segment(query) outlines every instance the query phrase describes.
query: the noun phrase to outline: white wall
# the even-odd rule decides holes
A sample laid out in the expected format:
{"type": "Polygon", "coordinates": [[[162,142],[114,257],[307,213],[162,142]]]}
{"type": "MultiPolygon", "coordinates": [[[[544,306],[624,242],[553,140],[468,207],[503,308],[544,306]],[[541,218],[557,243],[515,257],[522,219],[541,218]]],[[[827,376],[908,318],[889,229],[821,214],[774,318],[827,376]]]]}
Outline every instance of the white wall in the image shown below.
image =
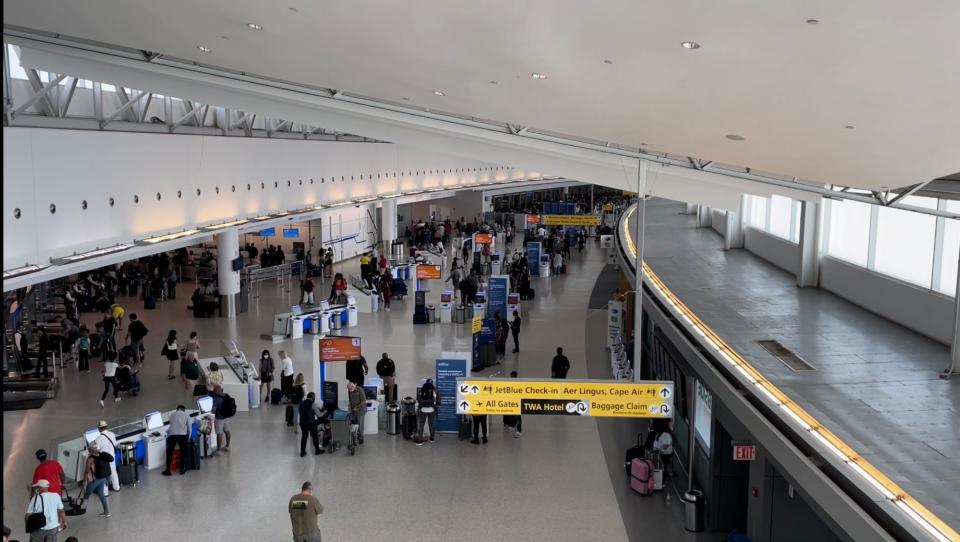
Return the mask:
{"type": "Polygon", "coordinates": [[[797,273],[797,267],[799,260],[799,245],[749,226],[745,229],[744,248],[752,253],[794,275],[797,273]]]}
{"type": "Polygon", "coordinates": [[[950,344],[952,340],[954,308],[955,299],[871,271],[827,256],[823,258],[820,271],[820,287],[868,310],[942,343],[950,344]]]}
{"type": "Polygon", "coordinates": [[[721,235],[721,236],[726,237],[727,232],[726,215],[726,210],[711,209],[712,216],[711,223],[711,227],[721,235]]]}
{"type": "Polygon", "coordinates": [[[388,144],[279,140],[227,137],[80,131],[22,128],[3,128],[3,156],[4,270],[30,263],[48,263],[49,259],[146,237],[271,212],[395,192],[539,176],[516,169],[388,144]],[[20,209],[21,219],[14,219],[14,209],[20,209]],[[88,203],[86,211],[80,207],[83,199],[88,203]],[[50,214],[50,204],[56,205],[56,213],[50,214]],[[114,207],[108,206],[108,198],[114,198],[114,207]]]}
{"type": "Polygon", "coordinates": [[[409,224],[411,219],[416,220],[429,220],[431,206],[436,206],[438,219],[443,220],[449,217],[454,222],[463,216],[469,222],[481,214],[483,199],[483,192],[466,190],[458,193],[452,197],[442,198],[429,201],[415,202],[403,206],[405,212],[403,213],[405,224],[409,224]],[[444,208],[449,210],[449,216],[441,215],[444,208]]]}

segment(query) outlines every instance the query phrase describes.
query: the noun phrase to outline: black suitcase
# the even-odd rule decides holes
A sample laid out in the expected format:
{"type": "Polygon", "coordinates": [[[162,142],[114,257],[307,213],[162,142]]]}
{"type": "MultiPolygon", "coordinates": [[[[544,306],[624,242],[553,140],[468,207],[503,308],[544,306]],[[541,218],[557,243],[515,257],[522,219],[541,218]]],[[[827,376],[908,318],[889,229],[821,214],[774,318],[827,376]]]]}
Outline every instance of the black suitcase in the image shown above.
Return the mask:
{"type": "Polygon", "coordinates": [[[408,414],[403,417],[402,422],[402,427],[403,437],[406,439],[411,439],[416,432],[417,418],[416,414],[408,414]]]}
{"type": "Polygon", "coordinates": [[[625,466],[626,474],[629,480],[631,474],[631,465],[633,459],[641,459],[645,456],[642,441],[642,433],[639,433],[637,439],[637,445],[627,449],[625,453],[625,466]]]}
{"type": "Polygon", "coordinates": [[[278,405],[281,403],[283,396],[283,391],[277,388],[272,388],[270,396],[270,403],[273,405],[278,405]]]}
{"type": "Polygon", "coordinates": [[[199,440],[190,440],[188,443],[187,450],[182,454],[183,468],[184,471],[199,470],[201,461],[201,449],[199,440]]]}
{"type": "Polygon", "coordinates": [[[294,426],[294,411],[295,405],[290,404],[286,406],[285,413],[285,421],[287,426],[294,426]]]}
{"type": "Polygon", "coordinates": [[[535,297],[535,291],[533,288],[529,288],[527,294],[529,295],[527,296],[529,300],[533,300],[535,297]]]}
{"type": "Polygon", "coordinates": [[[144,310],[152,310],[156,308],[156,298],[152,296],[148,295],[144,297],[144,310]]]}
{"type": "Polygon", "coordinates": [[[472,427],[470,417],[465,415],[460,415],[458,422],[458,436],[459,440],[466,440],[471,438],[472,434],[472,427]]]}
{"type": "Polygon", "coordinates": [[[120,484],[128,486],[136,486],[139,481],[138,464],[135,462],[127,464],[118,464],[116,468],[120,484]]]}

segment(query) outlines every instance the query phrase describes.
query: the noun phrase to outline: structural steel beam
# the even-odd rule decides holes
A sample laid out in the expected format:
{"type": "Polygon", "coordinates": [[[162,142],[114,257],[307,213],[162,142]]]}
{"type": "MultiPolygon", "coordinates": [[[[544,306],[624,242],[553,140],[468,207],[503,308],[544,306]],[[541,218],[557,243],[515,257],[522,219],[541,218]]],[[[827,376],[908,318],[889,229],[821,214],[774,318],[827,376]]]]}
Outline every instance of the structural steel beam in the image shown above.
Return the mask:
{"type": "MultiPolygon", "coordinates": [[[[46,85],[42,85],[39,89],[35,89],[35,93],[22,104],[13,111],[13,117],[15,117],[39,101],[43,101],[41,108],[47,116],[55,116],[52,103],[49,99],[48,95],[51,90],[57,87],[60,82],[68,76],[61,75],[49,81],[46,85]]],[[[28,70],[28,79],[30,77],[31,85],[40,85],[40,80],[36,70],[28,70]]]]}

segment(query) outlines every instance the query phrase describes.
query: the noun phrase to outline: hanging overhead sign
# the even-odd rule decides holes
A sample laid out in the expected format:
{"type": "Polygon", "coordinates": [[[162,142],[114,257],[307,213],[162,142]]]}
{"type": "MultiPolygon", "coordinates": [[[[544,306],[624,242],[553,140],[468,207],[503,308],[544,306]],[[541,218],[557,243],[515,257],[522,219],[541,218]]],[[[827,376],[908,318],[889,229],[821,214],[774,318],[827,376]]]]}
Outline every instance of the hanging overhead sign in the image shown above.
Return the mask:
{"type": "Polygon", "coordinates": [[[442,278],[441,273],[441,265],[427,265],[421,264],[416,267],[416,278],[420,280],[425,280],[438,279],[442,278]]]}
{"type": "Polygon", "coordinates": [[[595,380],[546,380],[465,378],[457,380],[457,413],[471,415],[567,415],[601,417],[673,418],[673,382],[649,381],[630,383],[595,380]]]}
{"type": "Polygon", "coordinates": [[[600,223],[600,217],[596,215],[563,215],[551,214],[551,215],[541,215],[541,224],[549,226],[598,226],[600,223]]]}

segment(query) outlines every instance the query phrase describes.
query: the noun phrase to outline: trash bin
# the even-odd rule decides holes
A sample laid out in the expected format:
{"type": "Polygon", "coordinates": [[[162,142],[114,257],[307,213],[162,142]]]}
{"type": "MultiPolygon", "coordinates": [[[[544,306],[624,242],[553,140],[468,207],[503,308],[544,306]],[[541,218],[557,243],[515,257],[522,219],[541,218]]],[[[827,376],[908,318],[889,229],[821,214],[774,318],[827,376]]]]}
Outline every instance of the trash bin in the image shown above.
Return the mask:
{"type": "Polygon", "coordinates": [[[125,442],[118,445],[121,457],[121,464],[127,465],[136,463],[136,444],[132,442],[125,442]]]}
{"type": "Polygon", "coordinates": [[[454,310],[454,323],[461,324],[465,323],[465,318],[466,308],[463,306],[457,306],[454,310]]]}
{"type": "Polygon", "coordinates": [[[399,433],[400,429],[401,414],[400,413],[401,410],[399,405],[395,402],[389,402],[386,407],[386,433],[390,435],[395,435],[399,433]]]}
{"type": "Polygon", "coordinates": [[[427,307],[428,323],[436,323],[437,318],[436,307],[435,305],[428,305],[427,307]]]}
{"type": "Polygon", "coordinates": [[[340,330],[343,326],[341,314],[344,311],[337,310],[333,311],[332,310],[331,327],[334,330],[340,330]]]}
{"type": "Polygon", "coordinates": [[[704,501],[703,492],[696,490],[692,490],[684,493],[685,507],[685,529],[692,532],[700,532],[703,530],[704,518],[704,501]]]}
{"type": "Polygon", "coordinates": [[[472,320],[474,316],[473,304],[469,304],[464,307],[461,307],[464,309],[465,313],[465,321],[468,320],[472,320]]]}

